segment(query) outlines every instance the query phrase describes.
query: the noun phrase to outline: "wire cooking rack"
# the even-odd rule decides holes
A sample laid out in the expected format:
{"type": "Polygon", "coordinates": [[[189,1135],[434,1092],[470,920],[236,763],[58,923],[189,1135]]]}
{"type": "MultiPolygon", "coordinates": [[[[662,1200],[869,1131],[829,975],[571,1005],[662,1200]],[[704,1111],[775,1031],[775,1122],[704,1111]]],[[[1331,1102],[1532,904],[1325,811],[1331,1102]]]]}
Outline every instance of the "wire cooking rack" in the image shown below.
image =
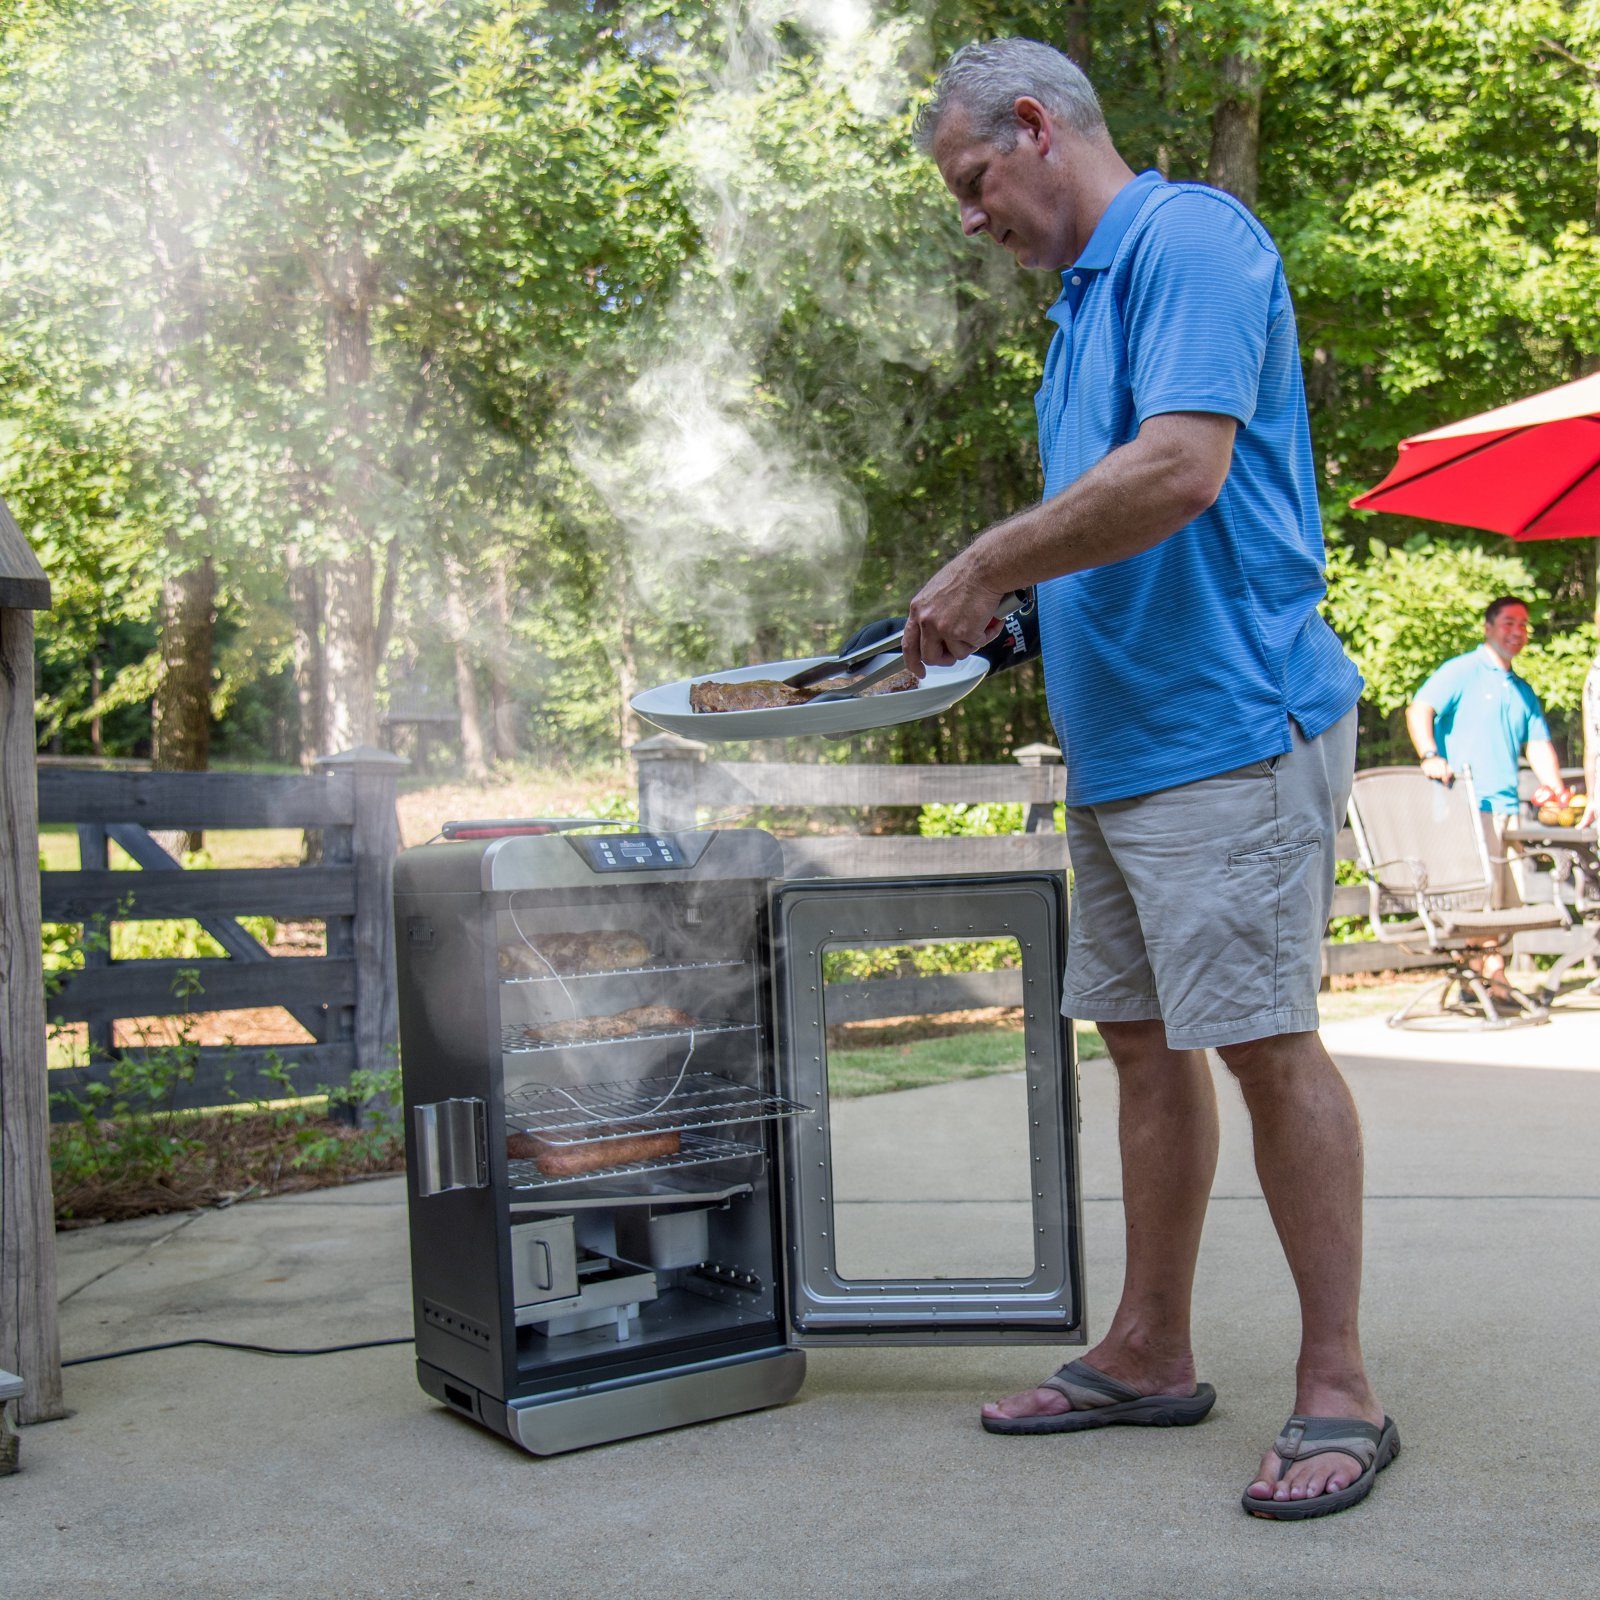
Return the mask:
{"type": "Polygon", "coordinates": [[[567,1086],[530,1085],[506,1095],[506,1122],[510,1131],[538,1134],[560,1145],[586,1144],[648,1132],[687,1131],[794,1115],[809,1111],[807,1106],[712,1073],[691,1073],[679,1080],[672,1074],[621,1082],[580,1084],[567,1086]]]}
{"type": "Polygon", "coordinates": [[[681,1137],[678,1153],[602,1168],[586,1173],[562,1176],[549,1176],[540,1171],[534,1159],[521,1158],[508,1160],[508,1174],[511,1187],[521,1191],[656,1173],[746,1157],[759,1157],[763,1154],[761,1146],[687,1131],[681,1137]]]}
{"type": "Polygon", "coordinates": [[[654,965],[649,965],[570,973],[537,972],[527,975],[511,975],[501,972],[501,982],[511,984],[545,984],[559,981],[568,982],[599,978],[614,978],[644,976],[746,967],[750,965],[747,960],[729,959],[654,965]]]}
{"type": "Polygon", "coordinates": [[[502,1050],[508,1054],[521,1054],[545,1051],[589,1048],[599,1045],[627,1044],[647,1040],[687,1039],[692,1031],[697,1040],[714,1035],[755,1031],[757,1023],[728,1023],[724,1022],[658,1029],[650,1029],[627,1034],[567,1040],[533,1040],[528,1038],[526,1029],[520,1025],[510,1025],[502,1027],[502,1050]]]}

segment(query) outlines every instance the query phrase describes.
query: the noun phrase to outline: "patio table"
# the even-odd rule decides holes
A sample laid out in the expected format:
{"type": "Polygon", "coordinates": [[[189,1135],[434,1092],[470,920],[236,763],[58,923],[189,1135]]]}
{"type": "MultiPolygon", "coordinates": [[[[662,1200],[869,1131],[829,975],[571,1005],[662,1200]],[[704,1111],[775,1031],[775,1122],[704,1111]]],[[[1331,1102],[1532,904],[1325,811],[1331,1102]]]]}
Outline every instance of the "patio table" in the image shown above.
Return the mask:
{"type": "MultiPolygon", "coordinates": [[[[1541,995],[1548,1005],[1559,996],[1564,974],[1581,961],[1600,959],[1600,829],[1572,827],[1521,819],[1507,827],[1504,842],[1552,856],[1558,863],[1554,892],[1559,896],[1563,883],[1570,877],[1576,889],[1572,908],[1584,937],[1561,954],[1546,976],[1541,995]],[[1570,873],[1560,869],[1562,860],[1570,864],[1570,873]]],[[[1586,992],[1600,993],[1600,977],[1586,986],[1586,992]]]]}

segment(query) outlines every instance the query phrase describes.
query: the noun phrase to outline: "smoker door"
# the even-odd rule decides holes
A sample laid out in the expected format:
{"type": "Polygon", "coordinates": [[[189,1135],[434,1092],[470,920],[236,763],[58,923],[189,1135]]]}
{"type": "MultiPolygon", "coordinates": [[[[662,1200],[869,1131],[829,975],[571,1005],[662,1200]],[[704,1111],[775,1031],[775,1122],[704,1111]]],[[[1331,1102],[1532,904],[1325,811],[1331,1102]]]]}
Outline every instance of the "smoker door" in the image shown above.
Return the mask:
{"type": "Polygon", "coordinates": [[[789,1313],[796,1344],[1083,1342],[1076,1083],[1071,1025],[1059,1015],[1066,926],[1064,876],[1046,872],[931,880],[787,882],[773,890],[770,925],[780,1089],[815,1112],[790,1119],[784,1127],[784,1247],[789,1313]]]}

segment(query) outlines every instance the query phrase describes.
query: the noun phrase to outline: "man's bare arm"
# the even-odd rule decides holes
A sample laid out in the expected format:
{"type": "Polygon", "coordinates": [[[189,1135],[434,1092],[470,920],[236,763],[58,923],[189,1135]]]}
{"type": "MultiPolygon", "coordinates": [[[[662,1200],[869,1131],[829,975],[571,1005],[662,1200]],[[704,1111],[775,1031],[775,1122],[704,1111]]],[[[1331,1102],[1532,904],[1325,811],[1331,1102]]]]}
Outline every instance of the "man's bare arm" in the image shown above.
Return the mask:
{"type": "Polygon", "coordinates": [[[1408,733],[1421,760],[1421,767],[1425,775],[1449,786],[1454,781],[1454,773],[1442,756],[1438,753],[1434,728],[1436,709],[1421,700],[1415,700],[1407,706],[1405,715],[1408,733]]]}
{"type": "Polygon", "coordinates": [[[911,602],[903,649],[908,663],[917,671],[923,663],[946,664],[966,657],[986,641],[989,623],[1002,596],[1052,577],[1118,562],[1152,547],[1179,530],[1214,503],[1230,468],[1236,424],[1233,418],[1205,413],[1172,413],[1148,419],[1133,440],[1115,450],[1063,492],[988,529],[930,580],[911,602]]]}
{"type": "Polygon", "coordinates": [[[1528,741],[1526,751],[1530,765],[1542,785],[1558,791],[1565,787],[1560,768],[1559,759],[1553,743],[1549,739],[1528,741]]]}

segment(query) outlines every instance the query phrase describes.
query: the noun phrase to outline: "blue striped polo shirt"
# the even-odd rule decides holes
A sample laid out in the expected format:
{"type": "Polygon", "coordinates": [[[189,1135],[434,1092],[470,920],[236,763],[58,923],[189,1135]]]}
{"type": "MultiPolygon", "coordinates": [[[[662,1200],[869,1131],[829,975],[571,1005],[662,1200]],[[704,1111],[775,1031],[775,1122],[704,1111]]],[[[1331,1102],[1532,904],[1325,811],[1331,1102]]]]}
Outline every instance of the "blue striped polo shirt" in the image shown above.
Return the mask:
{"type": "Polygon", "coordinates": [[[1046,500],[1063,490],[1159,414],[1190,411],[1232,416],[1239,422],[1229,474],[1214,505],[1154,548],[1113,564],[1048,580],[1038,588],[1043,665],[1051,717],[1065,758],[1068,804],[1095,805],[1202,779],[1291,750],[1290,718],[1310,740],[1356,704],[1363,680],[1322,616],[1324,549],[1294,316],[1277,248],[1256,219],[1231,196],[1202,186],[1170,183],[1149,170],[1129,182],[1112,201],[1078,260],[1062,273],[1063,292],[1048,314],[1056,326],[1035,403],[1046,500]]]}

